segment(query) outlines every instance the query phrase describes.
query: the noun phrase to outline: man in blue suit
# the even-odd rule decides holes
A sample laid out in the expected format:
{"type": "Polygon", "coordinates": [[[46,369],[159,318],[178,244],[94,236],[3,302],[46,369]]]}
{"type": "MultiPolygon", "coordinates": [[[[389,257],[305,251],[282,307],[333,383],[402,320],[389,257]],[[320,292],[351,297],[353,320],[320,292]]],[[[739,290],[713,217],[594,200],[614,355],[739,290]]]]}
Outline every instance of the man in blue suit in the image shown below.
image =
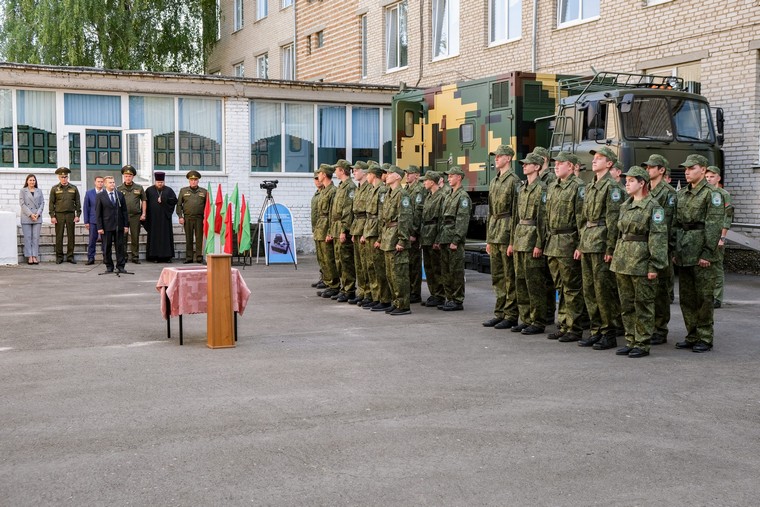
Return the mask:
{"type": "MultiPolygon", "coordinates": [[[[88,257],[86,265],[93,265],[95,261],[96,244],[99,237],[96,218],[96,196],[103,191],[104,181],[103,176],[97,175],[94,179],[95,188],[89,189],[85,194],[83,208],[83,219],[85,227],[89,232],[89,240],[87,253],[88,257]]],[[[101,245],[101,250],[104,256],[105,247],[104,242],[101,245]]]]}
{"type": "Polygon", "coordinates": [[[116,273],[126,273],[125,267],[126,261],[125,245],[122,236],[128,231],[129,225],[126,203],[123,193],[115,189],[115,183],[112,176],[104,177],[105,191],[96,196],[96,220],[98,233],[102,235],[105,243],[105,256],[106,272],[110,273],[114,272],[114,265],[112,257],[112,246],[116,244],[116,273]]]}

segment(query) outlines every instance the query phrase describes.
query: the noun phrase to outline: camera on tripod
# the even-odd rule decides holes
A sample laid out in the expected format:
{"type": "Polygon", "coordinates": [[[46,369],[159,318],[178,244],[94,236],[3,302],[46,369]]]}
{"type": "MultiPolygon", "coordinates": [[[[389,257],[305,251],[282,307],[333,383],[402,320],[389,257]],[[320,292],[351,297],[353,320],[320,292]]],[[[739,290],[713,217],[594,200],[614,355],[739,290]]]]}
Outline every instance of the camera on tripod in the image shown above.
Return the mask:
{"type": "Polygon", "coordinates": [[[278,182],[278,180],[265,180],[261,183],[260,184],[260,188],[265,190],[270,191],[277,188],[278,182]]]}

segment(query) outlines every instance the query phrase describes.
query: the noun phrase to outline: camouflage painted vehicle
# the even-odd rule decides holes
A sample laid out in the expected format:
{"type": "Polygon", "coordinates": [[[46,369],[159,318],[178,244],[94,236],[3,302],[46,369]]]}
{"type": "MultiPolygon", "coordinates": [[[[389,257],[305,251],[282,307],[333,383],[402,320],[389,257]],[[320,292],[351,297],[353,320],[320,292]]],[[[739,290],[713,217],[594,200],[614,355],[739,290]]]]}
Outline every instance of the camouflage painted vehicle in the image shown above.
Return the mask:
{"type": "Polygon", "coordinates": [[[512,72],[491,77],[429,88],[403,91],[393,98],[394,152],[396,164],[403,168],[411,164],[441,172],[454,165],[462,167],[466,175],[463,184],[471,196],[475,208],[468,237],[484,238],[488,184],[495,175],[491,153],[499,144],[510,144],[516,151],[514,170],[522,176],[519,160],[538,146],[548,147],[553,155],[562,150],[576,152],[583,162],[590,164],[590,150],[606,145],[619,154],[626,168],[646,160],[650,153],[661,153],[671,162],[676,184],[682,173],[676,166],[690,153],[704,154],[711,163],[722,167],[721,136],[716,135],[708,102],[704,97],[685,91],[683,79],[632,74],[602,72],[590,77],[520,72],[512,72]]]}

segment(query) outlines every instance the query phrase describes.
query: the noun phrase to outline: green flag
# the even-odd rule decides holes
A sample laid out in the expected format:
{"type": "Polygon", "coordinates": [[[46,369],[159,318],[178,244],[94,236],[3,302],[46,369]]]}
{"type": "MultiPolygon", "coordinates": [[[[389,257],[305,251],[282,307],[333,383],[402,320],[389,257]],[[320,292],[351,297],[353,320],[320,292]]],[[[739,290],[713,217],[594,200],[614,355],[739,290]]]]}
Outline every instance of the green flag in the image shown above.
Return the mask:
{"type": "Polygon", "coordinates": [[[206,222],[205,227],[207,230],[207,234],[204,252],[207,254],[213,254],[214,250],[215,232],[214,233],[215,211],[215,204],[211,199],[211,186],[209,182],[207,196],[207,205],[209,210],[206,216],[206,222]]]}
{"type": "Polygon", "coordinates": [[[232,206],[233,220],[233,229],[236,234],[238,231],[238,227],[240,220],[240,199],[238,187],[238,184],[236,183],[231,199],[232,206]]]}
{"type": "Polygon", "coordinates": [[[250,213],[245,201],[245,196],[243,195],[242,199],[241,210],[242,218],[241,216],[239,227],[239,241],[238,252],[245,252],[251,248],[250,221],[250,213]]]}

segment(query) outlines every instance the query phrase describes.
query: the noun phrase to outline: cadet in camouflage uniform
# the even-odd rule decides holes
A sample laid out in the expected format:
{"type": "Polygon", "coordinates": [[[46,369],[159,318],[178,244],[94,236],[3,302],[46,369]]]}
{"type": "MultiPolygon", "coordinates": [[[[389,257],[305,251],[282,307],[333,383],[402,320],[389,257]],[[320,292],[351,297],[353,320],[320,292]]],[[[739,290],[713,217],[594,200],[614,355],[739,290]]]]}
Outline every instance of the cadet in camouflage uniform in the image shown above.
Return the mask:
{"type": "Polygon", "coordinates": [[[51,188],[49,199],[49,212],[51,219],[51,223],[55,225],[55,233],[56,237],[55,244],[56,263],[60,264],[64,261],[63,242],[64,228],[67,234],[67,244],[66,259],[69,263],[76,264],[74,257],[75,235],[74,224],[79,222],[79,218],[81,214],[81,204],[80,197],[77,187],[69,183],[70,168],[60,167],[55,171],[60,183],[51,188]]]}
{"type": "Polygon", "coordinates": [[[141,224],[146,218],[147,197],[142,186],[133,182],[136,171],[132,165],[125,165],[121,170],[123,177],[123,183],[117,189],[124,195],[127,206],[129,225],[129,230],[128,235],[124,235],[125,252],[131,253],[129,262],[140,264],[139,255],[139,239],[141,224]],[[127,249],[127,237],[130,239],[129,249],[127,249]]]}
{"type": "Polygon", "coordinates": [[[336,188],[332,181],[334,170],[333,166],[328,164],[321,164],[317,171],[320,183],[322,187],[317,205],[318,209],[317,223],[314,232],[314,238],[317,242],[319,251],[323,262],[322,267],[323,281],[327,287],[325,290],[316,292],[319,297],[330,298],[339,294],[340,290],[340,280],[335,257],[335,251],[330,231],[331,225],[330,220],[333,200],[336,193],[336,188]]]}
{"type": "MultiPolygon", "coordinates": [[[[547,325],[553,323],[557,305],[557,294],[552,275],[548,265],[548,259],[544,258],[545,264],[544,268],[546,291],[547,316],[546,321],[547,325]]],[[[557,178],[554,172],[550,168],[550,164],[551,160],[549,151],[545,148],[540,146],[536,146],[532,153],[539,155],[542,159],[542,163],[538,178],[546,185],[547,193],[552,185],[556,183],[557,178]]]]}
{"type": "Polygon", "coordinates": [[[548,335],[548,339],[557,339],[562,342],[578,341],[582,335],[581,317],[584,311],[580,255],[575,255],[579,242],[580,232],[585,224],[582,213],[586,185],[572,172],[579,161],[575,155],[567,152],[561,152],[554,158],[557,180],[547,191],[546,219],[548,240],[544,251],[556,286],[561,293],[558,315],[558,330],[548,335]]]}
{"type": "MultiPolygon", "coordinates": [[[[317,171],[314,174],[314,179],[316,190],[310,202],[312,235],[314,232],[318,218],[318,202],[320,195],[321,185],[317,171]]],[[[319,279],[316,283],[312,283],[312,287],[315,287],[319,289],[324,289],[326,286],[323,281],[322,272],[322,263],[320,251],[318,247],[318,243],[316,239],[314,239],[315,244],[315,248],[320,274],[319,279]]]]}
{"type": "Polygon", "coordinates": [[[333,243],[337,270],[340,276],[341,289],[336,299],[337,302],[345,302],[355,298],[356,279],[354,259],[354,250],[350,232],[353,219],[353,201],[356,190],[356,186],[351,178],[351,163],[341,158],[335,165],[335,173],[340,181],[332,201],[331,212],[329,241],[333,243]]]}
{"type": "Polygon", "coordinates": [[[672,224],[676,203],[676,190],[664,179],[668,169],[668,161],[662,155],[652,154],[647,161],[640,165],[647,170],[650,178],[650,196],[664,209],[665,221],[668,231],[668,261],[663,269],[658,272],[656,280],[657,285],[654,303],[654,329],[651,339],[651,346],[666,343],[669,330],[668,327],[671,315],[670,308],[671,301],[670,294],[670,289],[673,283],[674,271],[673,273],[672,257],[675,244],[675,238],[673,233],[672,224]]]}
{"type": "Polygon", "coordinates": [[[713,292],[715,285],[715,263],[718,259],[718,247],[725,218],[725,206],[722,195],[706,181],[705,176],[708,160],[699,154],[691,154],[680,166],[684,167],[687,185],[678,192],[673,227],[676,235],[675,262],[679,269],[679,299],[687,334],[684,341],[676,343],[677,349],[691,349],[695,352],[707,352],[713,347],[713,292]]]}
{"type": "Polygon", "coordinates": [[[603,350],[617,347],[616,332],[622,327],[619,302],[616,296],[617,286],[615,276],[608,268],[613,257],[617,236],[617,224],[619,216],[619,209],[624,199],[623,192],[608,172],[618,158],[611,149],[604,147],[590,153],[594,155],[592,166],[595,176],[594,182],[586,187],[582,216],[585,222],[582,231],[578,250],[581,254],[584,299],[591,322],[591,335],[586,339],[579,340],[578,344],[585,347],[592,346],[596,350],[603,350]]]}
{"type": "Polygon", "coordinates": [[[447,173],[452,192],[443,202],[442,223],[438,242],[441,248],[441,261],[447,302],[437,308],[446,311],[454,311],[463,310],[463,303],[465,295],[464,256],[464,246],[470,218],[472,211],[472,203],[469,196],[462,186],[464,173],[460,167],[454,166],[447,173]]]}
{"type": "Polygon", "coordinates": [[[721,195],[723,199],[725,210],[725,214],[723,226],[721,233],[721,238],[718,244],[718,258],[715,264],[716,276],[716,282],[713,297],[713,304],[714,308],[721,308],[724,292],[724,267],[723,267],[726,237],[732,223],[734,215],[734,209],[731,200],[730,194],[720,186],[721,177],[719,168],[715,166],[709,166],[706,170],[706,178],[709,184],[713,186],[721,195]]]}
{"type": "Polygon", "coordinates": [[[367,203],[367,215],[362,241],[368,245],[368,272],[372,297],[372,302],[368,304],[363,304],[363,308],[380,312],[392,307],[390,287],[386,278],[385,259],[384,253],[380,248],[380,236],[382,229],[380,216],[382,211],[387,189],[382,180],[385,173],[380,165],[369,163],[367,179],[371,186],[368,190],[367,203]]]}
{"type": "Polygon", "coordinates": [[[366,220],[366,203],[369,187],[366,176],[368,164],[363,161],[356,161],[353,167],[357,188],[354,195],[352,212],[353,218],[350,231],[354,254],[354,262],[356,277],[356,294],[354,298],[348,300],[348,304],[358,304],[371,302],[371,294],[367,272],[367,259],[364,246],[361,242],[366,220]]]}
{"type": "Polygon", "coordinates": [[[521,323],[511,328],[512,332],[520,332],[525,335],[531,335],[543,333],[545,329],[547,311],[544,268],[546,263],[543,253],[546,235],[545,220],[546,198],[546,185],[538,177],[543,160],[541,156],[532,153],[520,161],[523,165],[523,171],[527,179],[522,185],[518,195],[511,223],[511,240],[507,250],[507,255],[514,256],[516,288],[517,299],[521,323]]]}
{"type": "Polygon", "coordinates": [[[420,175],[420,168],[415,165],[409,165],[406,171],[406,180],[407,182],[406,191],[413,203],[413,209],[412,224],[410,232],[409,264],[410,284],[410,304],[421,303],[422,265],[422,251],[419,240],[421,225],[421,217],[425,199],[427,192],[423,184],[419,179],[420,175]]]}
{"type": "Polygon", "coordinates": [[[489,185],[488,200],[488,221],[486,237],[486,250],[489,255],[492,285],[496,298],[494,309],[494,317],[484,322],[483,326],[504,329],[510,328],[518,324],[518,313],[515,278],[514,258],[506,254],[510,240],[511,222],[520,184],[520,180],[511,168],[514,151],[510,146],[502,144],[490,155],[495,156],[495,167],[498,173],[489,185]]]}
{"type": "Polygon", "coordinates": [[[196,262],[202,263],[204,251],[203,232],[204,213],[207,196],[207,191],[199,186],[200,172],[191,169],[186,176],[189,182],[189,186],[180,189],[176,210],[180,225],[184,226],[186,242],[186,255],[185,264],[196,262]]]}
{"type": "Polygon", "coordinates": [[[616,273],[626,341],[625,346],[615,351],[617,355],[639,358],[649,355],[651,337],[654,330],[654,303],[658,284],[657,279],[658,275],[670,261],[668,257],[668,232],[665,211],[658,201],[648,194],[649,172],[645,169],[634,165],[625,173],[627,193],[631,196],[620,208],[620,217],[618,223],[618,239],[610,269],[616,273]]]}
{"type": "Polygon", "coordinates": [[[388,170],[386,182],[390,189],[384,199],[381,217],[382,230],[380,247],[385,256],[386,276],[393,296],[392,305],[386,312],[393,316],[410,314],[409,255],[409,234],[412,224],[413,205],[411,199],[401,184],[401,180],[404,176],[404,171],[392,164],[388,170]]]}
{"type": "Polygon", "coordinates": [[[441,249],[438,240],[442,218],[443,203],[446,197],[440,185],[441,175],[435,171],[427,171],[422,178],[424,186],[428,194],[424,201],[421,222],[420,243],[422,247],[427,286],[430,296],[421,305],[435,307],[445,303],[446,297],[441,268],[441,249]]]}

